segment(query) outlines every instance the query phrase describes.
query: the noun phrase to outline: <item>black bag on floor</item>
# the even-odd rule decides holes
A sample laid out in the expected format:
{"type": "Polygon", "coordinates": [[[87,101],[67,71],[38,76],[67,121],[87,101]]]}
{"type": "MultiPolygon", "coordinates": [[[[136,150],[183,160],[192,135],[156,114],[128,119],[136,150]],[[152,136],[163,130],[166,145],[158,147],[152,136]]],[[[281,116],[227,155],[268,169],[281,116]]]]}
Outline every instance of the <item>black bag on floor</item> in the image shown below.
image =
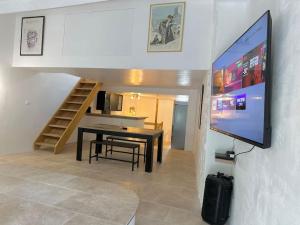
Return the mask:
{"type": "Polygon", "coordinates": [[[233,185],[232,181],[233,177],[224,176],[221,172],[216,175],[211,174],[206,177],[204,194],[202,210],[202,216],[203,220],[212,225],[224,225],[229,217],[229,213],[231,198],[232,191],[233,189],[233,185]]]}

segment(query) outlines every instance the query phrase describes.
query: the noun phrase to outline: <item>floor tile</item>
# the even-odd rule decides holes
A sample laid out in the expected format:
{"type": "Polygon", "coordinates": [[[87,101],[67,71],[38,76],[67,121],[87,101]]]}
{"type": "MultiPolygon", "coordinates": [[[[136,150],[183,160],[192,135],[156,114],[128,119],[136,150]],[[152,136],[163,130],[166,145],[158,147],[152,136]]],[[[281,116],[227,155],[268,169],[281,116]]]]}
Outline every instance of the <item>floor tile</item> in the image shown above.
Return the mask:
{"type": "Polygon", "coordinates": [[[162,220],[165,220],[166,216],[167,216],[170,209],[169,207],[159,204],[143,201],[141,201],[137,212],[138,215],[144,215],[144,217],[150,219],[154,218],[162,220]]]}
{"type": "Polygon", "coordinates": [[[41,203],[52,205],[56,204],[62,201],[78,194],[78,192],[72,190],[64,189],[59,187],[51,186],[51,185],[34,182],[26,182],[23,184],[15,187],[12,191],[6,193],[8,194],[8,195],[30,200],[41,203]]]}
{"type": "Polygon", "coordinates": [[[196,187],[195,162],[192,152],[174,150],[164,151],[162,164],[156,163],[156,152],[154,156],[154,165],[152,174],[144,173],[144,164],[141,160],[139,169],[132,172],[128,163],[105,160],[94,161],[89,165],[88,160],[88,143],[84,143],[83,161],[76,161],[76,144],[68,144],[62,153],[57,155],[44,151],[36,151],[29,153],[25,153],[0,156],[0,193],[5,193],[0,195],[0,224],[29,225],[41,225],[45,224],[58,225],[75,225],[79,224],[86,225],[102,224],[111,225],[124,221],[122,208],[128,207],[125,197],[119,204],[119,209],[113,215],[102,209],[111,205],[109,196],[117,190],[121,193],[123,189],[118,189],[119,185],[127,189],[132,190],[138,195],[140,202],[136,215],[136,225],[202,225],[200,203],[196,187]],[[25,223],[30,216],[33,216],[33,223],[25,223]],[[21,211],[17,216],[14,212],[13,207],[21,211]],[[108,193],[107,198],[102,199],[104,190],[108,193]],[[104,216],[105,220],[100,220],[100,216],[104,216]],[[107,190],[99,188],[100,184],[107,190]],[[27,208],[35,214],[31,215],[27,208]],[[8,209],[3,206],[7,203],[8,209]]]}
{"type": "Polygon", "coordinates": [[[83,215],[76,215],[64,224],[65,225],[120,225],[117,223],[115,223],[111,221],[97,218],[83,215]]]}
{"type": "Polygon", "coordinates": [[[15,188],[19,186],[21,186],[25,183],[27,183],[23,180],[18,178],[13,177],[5,176],[0,175],[0,193],[5,193],[11,191],[15,188]]]}
{"type": "Polygon", "coordinates": [[[125,224],[130,221],[130,220],[133,215],[128,215],[128,211],[134,210],[135,204],[131,205],[127,202],[116,200],[114,200],[105,196],[100,196],[89,194],[79,194],[72,197],[56,205],[61,208],[62,208],[83,214],[99,218],[102,218],[111,221],[117,222],[121,224],[125,224]]]}
{"type": "Polygon", "coordinates": [[[60,225],[64,224],[68,220],[73,217],[73,213],[59,209],[54,208],[41,204],[16,198],[0,195],[0,224],[3,225],[56,225],[54,224],[60,225]],[[5,198],[5,201],[2,199],[5,198]]]}

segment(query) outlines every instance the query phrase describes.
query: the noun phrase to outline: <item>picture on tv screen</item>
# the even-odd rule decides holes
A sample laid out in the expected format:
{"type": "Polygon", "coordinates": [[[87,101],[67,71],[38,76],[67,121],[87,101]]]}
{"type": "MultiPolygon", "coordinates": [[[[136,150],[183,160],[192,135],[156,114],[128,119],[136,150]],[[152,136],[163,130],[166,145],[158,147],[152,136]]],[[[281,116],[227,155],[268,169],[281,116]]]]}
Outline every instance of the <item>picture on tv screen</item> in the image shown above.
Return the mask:
{"type": "Polygon", "coordinates": [[[269,147],[269,139],[267,130],[269,130],[269,95],[270,89],[269,84],[270,76],[269,63],[271,19],[268,11],[251,27],[228,49],[212,64],[212,85],[211,108],[211,129],[218,131],[262,147],[269,147]]]}

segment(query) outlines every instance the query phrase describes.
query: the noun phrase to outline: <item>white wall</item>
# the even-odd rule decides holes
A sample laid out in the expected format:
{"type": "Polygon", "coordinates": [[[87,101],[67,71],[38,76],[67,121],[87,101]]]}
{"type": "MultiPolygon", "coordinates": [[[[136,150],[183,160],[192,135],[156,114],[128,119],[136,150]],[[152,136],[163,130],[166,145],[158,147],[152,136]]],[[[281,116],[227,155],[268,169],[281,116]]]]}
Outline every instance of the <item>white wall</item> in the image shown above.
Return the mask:
{"type": "Polygon", "coordinates": [[[172,132],[173,118],[174,104],[174,100],[167,99],[163,99],[163,98],[159,100],[158,115],[158,122],[163,122],[164,136],[164,142],[167,144],[171,144],[172,132]]]}
{"type": "Polygon", "coordinates": [[[206,75],[202,81],[202,85],[204,85],[204,93],[202,107],[201,125],[199,130],[199,125],[201,101],[202,87],[198,91],[198,98],[196,98],[196,118],[195,122],[196,126],[194,134],[193,145],[195,146],[193,150],[195,157],[196,173],[197,185],[199,197],[202,201],[203,190],[204,186],[205,170],[205,152],[207,151],[205,147],[207,131],[208,127],[209,115],[209,106],[210,100],[209,102],[210,91],[206,84],[207,84],[207,79],[209,79],[209,75],[206,75]]]}
{"type": "MultiPolygon", "coordinates": [[[[299,63],[300,57],[299,45],[300,29],[299,17],[300,7],[300,2],[291,0],[242,1],[216,1],[216,33],[213,56],[220,54],[232,42],[267,9],[271,9],[273,20],[273,84],[272,113],[272,147],[268,149],[255,148],[253,152],[239,156],[236,164],[223,168],[210,156],[222,146],[230,148],[232,144],[232,139],[223,135],[207,130],[205,148],[200,150],[200,154],[205,154],[205,174],[216,171],[217,169],[224,170],[234,175],[234,194],[230,220],[228,224],[233,225],[294,225],[299,224],[300,207],[299,178],[300,164],[299,137],[300,133],[297,125],[300,124],[299,103],[299,87],[300,79],[298,75],[300,71],[299,63]],[[233,9],[238,13],[231,13],[233,9]]],[[[235,150],[237,153],[250,149],[250,145],[237,141],[235,150]]],[[[203,179],[198,184],[202,188],[203,179]]],[[[199,175],[203,171],[198,171],[199,175]]]]}
{"type": "Polygon", "coordinates": [[[31,151],[33,142],[43,127],[67,95],[79,78],[64,74],[36,74],[30,70],[11,68],[10,65],[12,57],[13,43],[12,39],[14,31],[15,15],[0,16],[0,29],[6,32],[1,32],[0,41],[0,118],[1,122],[0,137],[0,154],[18,152],[31,151]]]}
{"type": "Polygon", "coordinates": [[[4,86],[6,87],[6,97],[4,105],[4,109],[0,116],[1,120],[5,121],[4,124],[4,134],[0,136],[3,152],[16,152],[31,151],[33,143],[35,139],[60,105],[79,79],[80,78],[65,74],[37,74],[25,72],[21,70],[12,70],[3,76],[10,76],[5,78],[4,86]]]}
{"type": "MultiPolygon", "coordinates": [[[[235,194],[233,204],[233,209],[232,224],[250,224],[246,222],[251,220],[253,224],[262,225],[266,224],[283,225],[294,225],[299,224],[300,206],[300,195],[299,191],[300,179],[298,179],[300,168],[300,153],[298,147],[300,146],[298,124],[300,124],[299,107],[299,97],[300,91],[299,87],[300,79],[298,75],[300,71],[299,63],[300,57],[299,47],[300,27],[299,15],[300,9],[300,1],[293,1],[280,0],[278,1],[266,1],[265,5],[256,4],[250,12],[257,17],[264,8],[271,8],[273,15],[273,89],[272,112],[272,148],[264,150],[256,148],[254,152],[246,156],[240,157],[234,169],[235,181],[235,194]]],[[[241,145],[241,149],[247,146],[241,145]]]]}
{"type": "Polygon", "coordinates": [[[99,68],[136,68],[167,69],[192,69],[207,70],[209,67],[209,60],[212,31],[212,23],[211,19],[212,5],[212,1],[208,0],[187,0],[184,33],[183,48],[183,52],[167,53],[147,53],[148,30],[150,6],[151,3],[156,3],[169,2],[165,0],[157,0],[153,1],[145,0],[117,0],[111,1],[79,6],[63,8],[19,14],[16,19],[14,56],[13,59],[13,66],[18,67],[54,67],[99,68]],[[21,19],[22,16],[32,16],[36,15],[46,15],[44,57],[24,57],[19,56],[19,51],[21,19]]]}
{"type": "MultiPolygon", "coordinates": [[[[230,0],[231,1],[220,0],[216,0],[214,7],[214,14],[212,15],[214,20],[214,31],[211,62],[223,52],[255,21],[264,12],[263,10],[251,15],[248,1],[230,0]],[[234,10],[239,12],[239,15],[245,15],[243,16],[239,16],[231,11],[234,10]]],[[[233,145],[233,139],[229,137],[211,130],[209,129],[210,117],[210,104],[211,82],[211,72],[205,84],[206,88],[204,106],[206,113],[204,116],[205,126],[206,131],[202,133],[200,139],[204,141],[203,146],[200,146],[200,154],[202,157],[202,161],[198,161],[198,166],[197,170],[201,173],[200,179],[198,182],[200,200],[202,197],[202,191],[204,187],[204,180],[207,174],[212,173],[216,173],[220,171],[232,176],[233,171],[233,164],[220,160],[215,160],[215,152],[225,152],[232,149],[233,145]]],[[[252,0],[251,4],[256,5],[252,0]]]]}
{"type": "MultiPolygon", "coordinates": [[[[202,202],[204,188],[206,175],[212,173],[216,173],[220,171],[230,175],[232,174],[232,164],[219,160],[215,160],[215,152],[225,152],[232,149],[232,140],[226,136],[210,130],[210,106],[211,84],[211,71],[208,75],[203,81],[205,87],[203,104],[202,125],[200,130],[197,130],[194,140],[196,148],[195,153],[196,159],[197,181],[200,202],[202,202]]],[[[210,61],[212,62],[214,59],[231,45],[233,41],[239,37],[247,27],[242,23],[247,19],[241,16],[239,19],[236,19],[237,14],[231,12],[233,10],[238,11],[240,16],[246,14],[247,10],[247,2],[235,0],[228,1],[222,0],[216,0],[214,6],[214,11],[212,15],[214,27],[213,44],[211,50],[212,57],[210,61]]],[[[200,99],[198,99],[197,104],[200,105],[200,99]]]]}
{"type": "Polygon", "coordinates": [[[140,99],[131,99],[131,96],[129,95],[124,95],[123,102],[123,109],[122,114],[127,114],[127,116],[130,112],[130,107],[135,107],[135,110],[136,116],[143,116],[147,117],[145,121],[146,122],[154,122],[155,120],[155,115],[156,107],[155,109],[156,103],[156,98],[154,97],[140,96],[140,99]]]}

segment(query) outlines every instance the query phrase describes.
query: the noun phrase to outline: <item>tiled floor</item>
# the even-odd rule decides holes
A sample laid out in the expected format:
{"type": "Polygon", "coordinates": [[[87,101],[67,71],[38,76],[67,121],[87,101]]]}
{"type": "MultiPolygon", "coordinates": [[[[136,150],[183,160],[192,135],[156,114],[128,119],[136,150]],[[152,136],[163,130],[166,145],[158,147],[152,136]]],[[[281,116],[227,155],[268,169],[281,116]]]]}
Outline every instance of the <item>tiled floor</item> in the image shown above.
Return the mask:
{"type": "MultiPolygon", "coordinates": [[[[32,153],[15,154],[0,157],[0,224],[14,224],[3,222],[10,221],[10,217],[18,215],[24,224],[32,225],[49,224],[53,225],[60,224],[80,224],[85,225],[104,224],[109,225],[114,223],[98,220],[97,215],[102,211],[91,205],[95,203],[84,192],[101,195],[101,190],[97,186],[97,182],[108,182],[118,184],[137,193],[140,199],[140,204],[136,216],[136,225],[202,225],[200,209],[196,188],[196,180],[193,153],[176,150],[165,151],[162,165],[154,163],[153,173],[144,173],[144,165],[141,160],[140,168],[132,173],[130,164],[114,161],[104,160],[94,161],[89,165],[87,159],[87,148],[85,144],[84,160],[80,162],[75,160],[75,151],[76,145],[67,145],[63,154],[55,155],[45,151],[36,151],[32,153]],[[47,193],[40,193],[43,185],[53,185],[53,188],[47,189],[47,193]],[[44,214],[43,221],[35,221],[38,216],[34,212],[44,214]],[[32,209],[32,214],[22,213],[25,207],[32,209]],[[57,186],[62,186],[67,189],[57,189],[57,186]],[[80,201],[83,207],[77,208],[80,201]],[[68,209],[64,211],[59,210],[62,207],[68,209]],[[77,191],[83,191],[79,197],[77,191]]],[[[108,215],[108,219],[113,217],[114,221],[118,221],[120,215],[108,215]]],[[[106,207],[102,203],[100,207],[106,207]]]]}

